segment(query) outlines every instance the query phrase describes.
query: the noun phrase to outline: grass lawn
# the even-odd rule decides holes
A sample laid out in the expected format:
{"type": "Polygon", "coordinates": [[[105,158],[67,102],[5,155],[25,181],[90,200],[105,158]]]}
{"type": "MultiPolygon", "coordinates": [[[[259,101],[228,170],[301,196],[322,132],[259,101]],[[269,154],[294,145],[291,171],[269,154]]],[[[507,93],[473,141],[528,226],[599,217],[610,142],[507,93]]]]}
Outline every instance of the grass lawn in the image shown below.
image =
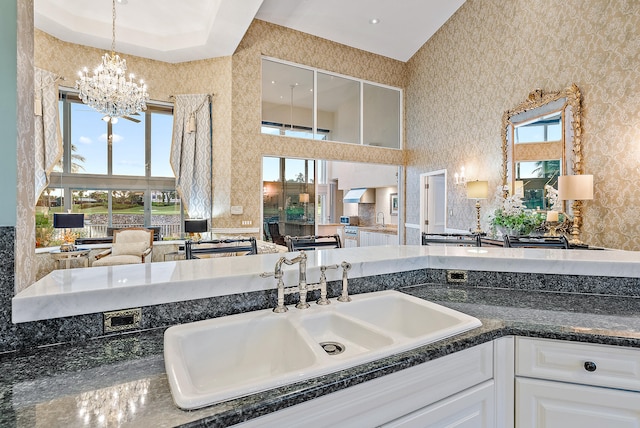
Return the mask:
{"type": "MultiPolygon", "coordinates": [[[[180,215],[179,205],[170,205],[168,206],[152,206],[152,215],[166,214],[180,215]]],[[[82,209],[76,204],[71,212],[77,213],[92,214],[107,214],[108,210],[106,206],[98,206],[82,209]]],[[[144,210],[143,206],[134,206],[126,209],[119,209],[113,210],[113,214],[144,214],[144,210]]],[[[50,213],[57,213],[64,212],[64,207],[51,207],[49,210],[50,213]]],[[[43,212],[43,207],[36,207],[38,212],[43,212]]]]}

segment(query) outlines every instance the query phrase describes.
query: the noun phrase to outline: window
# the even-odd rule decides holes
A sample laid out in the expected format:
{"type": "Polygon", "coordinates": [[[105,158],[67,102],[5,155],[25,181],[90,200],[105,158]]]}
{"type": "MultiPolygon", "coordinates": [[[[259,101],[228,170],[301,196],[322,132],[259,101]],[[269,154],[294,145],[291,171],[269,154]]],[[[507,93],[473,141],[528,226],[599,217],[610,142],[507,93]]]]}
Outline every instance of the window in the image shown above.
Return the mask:
{"type": "Polygon", "coordinates": [[[293,64],[284,63],[273,59],[262,58],[262,116],[261,129],[262,133],[300,138],[331,141],[401,149],[402,91],[398,89],[293,64]]]}
{"type": "Polygon", "coordinates": [[[57,245],[56,231],[51,229],[52,213],[71,211],[85,214],[85,229],[75,232],[84,237],[99,237],[107,235],[107,227],[130,226],[160,226],[162,236],[179,238],[181,231],[182,206],[175,190],[175,178],[169,162],[173,120],[172,107],[149,104],[146,111],[127,117],[122,117],[115,125],[102,120],[103,115],[83,104],[72,91],[60,91],[60,117],[63,136],[63,158],[51,174],[50,186],[42,192],[36,208],[36,219],[40,229],[37,245],[44,246],[57,245]]]}

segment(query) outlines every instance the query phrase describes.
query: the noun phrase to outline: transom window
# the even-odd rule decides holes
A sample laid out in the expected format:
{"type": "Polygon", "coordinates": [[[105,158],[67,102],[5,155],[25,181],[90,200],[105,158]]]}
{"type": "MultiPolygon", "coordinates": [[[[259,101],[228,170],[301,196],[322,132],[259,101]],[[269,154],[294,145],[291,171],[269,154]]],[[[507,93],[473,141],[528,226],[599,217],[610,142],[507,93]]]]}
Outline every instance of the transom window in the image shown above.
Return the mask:
{"type": "Polygon", "coordinates": [[[402,138],[401,131],[402,93],[401,89],[378,84],[269,58],[262,58],[262,112],[261,133],[268,134],[382,147],[400,149],[402,138]]]}

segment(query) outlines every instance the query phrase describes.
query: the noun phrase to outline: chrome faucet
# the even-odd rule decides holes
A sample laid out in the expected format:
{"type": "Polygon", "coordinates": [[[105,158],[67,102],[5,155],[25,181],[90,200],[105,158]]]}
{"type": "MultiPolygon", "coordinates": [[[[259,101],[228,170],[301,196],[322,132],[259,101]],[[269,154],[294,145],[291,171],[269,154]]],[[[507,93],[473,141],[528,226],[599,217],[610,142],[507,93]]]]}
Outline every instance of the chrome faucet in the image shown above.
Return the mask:
{"type": "MultiPolygon", "coordinates": [[[[282,313],[288,310],[284,303],[284,296],[287,294],[292,294],[298,292],[300,297],[297,305],[295,306],[299,309],[304,309],[310,307],[306,300],[307,291],[306,286],[306,268],[307,256],[305,252],[301,251],[299,255],[292,259],[288,259],[285,257],[280,257],[278,261],[276,262],[273,276],[276,278],[278,294],[277,301],[277,306],[272,310],[277,313],[282,313]],[[299,278],[298,285],[293,287],[285,287],[283,277],[282,264],[292,265],[298,263],[299,263],[299,278]]],[[[268,273],[262,273],[261,277],[272,276],[268,273]]]]}
{"type": "Polygon", "coordinates": [[[378,215],[381,214],[382,214],[382,223],[381,223],[383,228],[385,227],[384,212],[378,212],[376,215],[376,223],[378,223],[378,215]]]}
{"type": "Polygon", "coordinates": [[[307,291],[320,290],[320,298],[315,302],[319,305],[327,305],[331,303],[327,298],[327,289],[326,270],[342,267],[343,271],[342,282],[342,295],[337,299],[345,303],[351,300],[347,293],[347,271],[351,268],[351,264],[344,261],[339,265],[320,266],[321,273],[319,283],[313,284],[307,284],[306,277],[306,272],[307,254],[302,250],[299,255],[291,260],[281,256],[275,264],[274,272],[264,272],[260,276],[264,278],[274,276],[277,282],[277,304],[273,311],[277,313],[285,313],[288,309],[284,303],[284,299],[287,294],[299,293],[299,301],[295,307],[299,309],[305,309],[311,307],[307,302],[307,291]],[[283,264],[291,265],[299,263],[299,276],[298,285],[290,287],[285,286],[283,278],[284,274],[282,268],[283,264]]]}

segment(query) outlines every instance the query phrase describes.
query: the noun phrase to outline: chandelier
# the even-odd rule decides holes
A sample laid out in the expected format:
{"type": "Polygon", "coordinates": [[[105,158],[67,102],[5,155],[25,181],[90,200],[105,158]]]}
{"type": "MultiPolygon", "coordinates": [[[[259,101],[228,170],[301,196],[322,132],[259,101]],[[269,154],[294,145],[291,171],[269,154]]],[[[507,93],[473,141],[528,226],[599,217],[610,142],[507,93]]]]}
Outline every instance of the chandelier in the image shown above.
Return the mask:
{"type": "Polygon", "coordinates": [[[138,84],[133,81],[134,75],[129,73],[128,80],[125,76],[126,68],[126,60],[115,53],[115,44],[116,0],[112,2],[112,38],[111,53],[105,53],[102,58],[102,63],[93,72],[93,76],[89,76],[86,66],[79,74],[79,78],[76,82],[76,87],[79,91],[80,100],[99,112],[105,114],[104,120],[115,124],[118,118],[130,115],[146,109],[146,102],[149,97],[146,86],[142,80],[138,84]]]}

